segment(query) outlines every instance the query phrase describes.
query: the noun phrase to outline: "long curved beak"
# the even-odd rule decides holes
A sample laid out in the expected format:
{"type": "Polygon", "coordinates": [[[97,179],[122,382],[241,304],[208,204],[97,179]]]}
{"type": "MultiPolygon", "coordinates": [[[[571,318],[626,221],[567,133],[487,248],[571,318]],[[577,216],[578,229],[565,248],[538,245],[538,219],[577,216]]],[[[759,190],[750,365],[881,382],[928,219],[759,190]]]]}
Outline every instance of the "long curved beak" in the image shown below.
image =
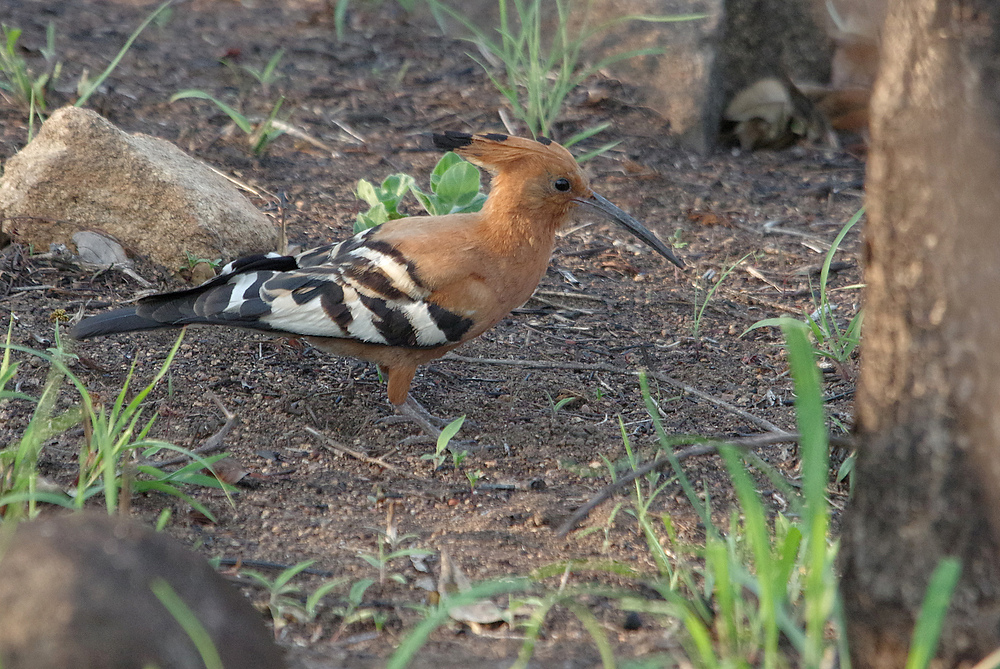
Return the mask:
{"type": "Polygon", "coordinates": [[[589,198],[575,198],[576,202],[591,207],[622,226],[678,267],[684,269],[685,265],[665,244],[641,223],[600,195],[593,192],[589,198]]]}

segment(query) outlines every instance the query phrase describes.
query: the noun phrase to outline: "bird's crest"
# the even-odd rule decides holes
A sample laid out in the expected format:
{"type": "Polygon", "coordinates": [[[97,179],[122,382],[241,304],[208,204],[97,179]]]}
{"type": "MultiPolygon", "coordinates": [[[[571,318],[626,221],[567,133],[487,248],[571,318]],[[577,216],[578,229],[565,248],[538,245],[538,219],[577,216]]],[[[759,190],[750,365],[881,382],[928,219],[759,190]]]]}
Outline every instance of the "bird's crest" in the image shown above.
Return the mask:
{"type": "Polygon", "coordinates": [[[526,161],[539,161],[550,165],[558,170],[572,171],[578,169],[577,163],[570,152],[557,143],[545,137],[539,136],[536,140],[496,133],[472,134],[452,131],[448,131],[443,134],[433,134],[434,145],[439,149],[454,151],[474,164],[492,172],[504,171],[526,161]]]}

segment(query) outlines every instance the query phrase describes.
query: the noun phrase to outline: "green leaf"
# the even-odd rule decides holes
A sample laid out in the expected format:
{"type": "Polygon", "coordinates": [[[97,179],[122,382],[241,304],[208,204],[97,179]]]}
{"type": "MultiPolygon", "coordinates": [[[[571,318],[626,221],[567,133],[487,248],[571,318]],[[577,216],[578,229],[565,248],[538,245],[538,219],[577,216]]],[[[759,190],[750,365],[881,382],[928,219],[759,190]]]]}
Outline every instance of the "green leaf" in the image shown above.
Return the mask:
{"type": "Polygon", "coordinates": [[[364,179],[358,181],[356,193],[357,198],[365,202],[371,206],[375,206],[380,202],[374,185],[364,179]]]}
{"type": "Polygon", "coordinates": [[[414,184],[411,188],[411,191],[420,203],[426,212],[430,214],[435,207],[436,200],[432,196],[425,193],[414,184]]]}
{"type": "Polygon", "coordinates": [[[282,571],[274,580],[273,589],[280,590],[292,580],[297,575],[315,563],[315,560],[305,560],[282,571]]]}
{"type": "Polygon", "coordinates": [[[355,221],[354,230],[355,234],[382,224],[388,221],[389,217],[385,207],[382,203],[378,203],[367,212],[358,214],[355,221]]]}
{"type": "Polygon", "coordinates": [[[486,195],[482,193],[478,193],[469,203],[463,206],[453,208],[452,213],[460,213],[477,212],[481,210],[487,198],[486,195]]]}
{"type": "Polygon", "coordinates": [[[438,438],[436,447],[438,452],[442,452],[447,446],[451,439],[457,434],[465,420],[465,415],[453,420],[453,421],[443,428],[438,438]]]}
{"type": "Polygon", "coordinates": [[[326,581],[307,597],[306,604],[306,610],[310,617],[314,617],[318,606],[320,602],[330,591],[348,581],[348,577],[341,577],[326,581]]]}
{"type": "Polygon", "coordinates": [[[460,207],[468,204],[479,193],[480,183],[479,171],[472,165],[466,162],[462,162],[454,165],[443,174],[437,186],[436,192],[442,204],[446,204],[446,211],[441,213],[449,213],[455,207],[460,207]]]}
{"type": "Polygon", "coordinates": [[[401,173],[397,173],[389,176],[382,182],[382,190],[386,196],[390,196],[395,202],[398,202],[404,197],[415,180],[409,175],[401,173]]]}
{"type": "Polygon", "coordinates": [[[92,82],[90,82],[80,97],[73,105],[77,107],[82,107],[93,93],[98,89],[105,80],[115,69],[138,37],[152,21],[172,4],[173,0],[166,0],[155,9],[136,29],[129,37],[123,46],[112,60],[104,71],[92,82]]]}
{"type": "Polygon", "coordinates": [[[347,600],[355,606],[358,606],[361,602],[365,592],[376,580],[369,578],[365,578],[356,582],[351,586],[347,600]]]}
{"type": "Polygon", "coordinates": [[[459,155],[453,152],[448,152],[441,157],[433,170],[430,177],[430,184],[432,192],[437,192],[439,183],[444,174],[453,166],[464,161],[459,155]]]}

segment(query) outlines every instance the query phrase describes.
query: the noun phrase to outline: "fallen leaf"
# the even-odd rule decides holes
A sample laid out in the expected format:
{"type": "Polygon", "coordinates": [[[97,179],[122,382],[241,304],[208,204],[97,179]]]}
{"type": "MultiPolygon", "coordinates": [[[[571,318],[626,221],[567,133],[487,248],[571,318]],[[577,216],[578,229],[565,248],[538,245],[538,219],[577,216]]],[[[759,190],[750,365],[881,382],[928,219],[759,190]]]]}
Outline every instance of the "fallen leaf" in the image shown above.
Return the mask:
{"type": "MultiPolygon", "coordinates": [[[[468,605],[451,607],[448,611],[449,616],[454,620],[472,625],[490,624],[505,621],[504,612],[488,598],[468,605]]],[[[440,572],[437,590],[442,600],[447,599],[449,593],[464,592],[470,590],[472,586],[471,582],[458,565],[453,562],[447,549],[442,548],[440,552],[440,572]]]]}
{"type": "Polygon", "coordinates": [[[234,458],[226,457],[216,462],[211,466],[212,472],[219,481],[230,485],[235,485],[250,473],[238,462],[234,458]]]}

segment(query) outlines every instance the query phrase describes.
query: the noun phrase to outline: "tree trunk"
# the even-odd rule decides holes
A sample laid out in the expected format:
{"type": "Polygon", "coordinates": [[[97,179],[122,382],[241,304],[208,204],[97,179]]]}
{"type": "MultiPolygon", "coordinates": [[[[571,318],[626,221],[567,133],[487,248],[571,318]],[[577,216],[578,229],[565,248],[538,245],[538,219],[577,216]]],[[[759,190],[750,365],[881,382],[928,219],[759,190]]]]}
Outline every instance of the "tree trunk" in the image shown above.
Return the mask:
{"type": "Polygon", "coordinates": [[[843,533],[843,588],[854,667],[902,667],[929,576],[942,557],[957,556],[964,566],[941,640],[939,655],[945,667],[980,659],[1000,645],[1000,263],[1000,4],[993,0],[892,0],[884,31],[881,68],[872,103],[872,142],[868,171],[865,331],[857,403],[858,454],[855,497],[845,517],[843,533]]]}

